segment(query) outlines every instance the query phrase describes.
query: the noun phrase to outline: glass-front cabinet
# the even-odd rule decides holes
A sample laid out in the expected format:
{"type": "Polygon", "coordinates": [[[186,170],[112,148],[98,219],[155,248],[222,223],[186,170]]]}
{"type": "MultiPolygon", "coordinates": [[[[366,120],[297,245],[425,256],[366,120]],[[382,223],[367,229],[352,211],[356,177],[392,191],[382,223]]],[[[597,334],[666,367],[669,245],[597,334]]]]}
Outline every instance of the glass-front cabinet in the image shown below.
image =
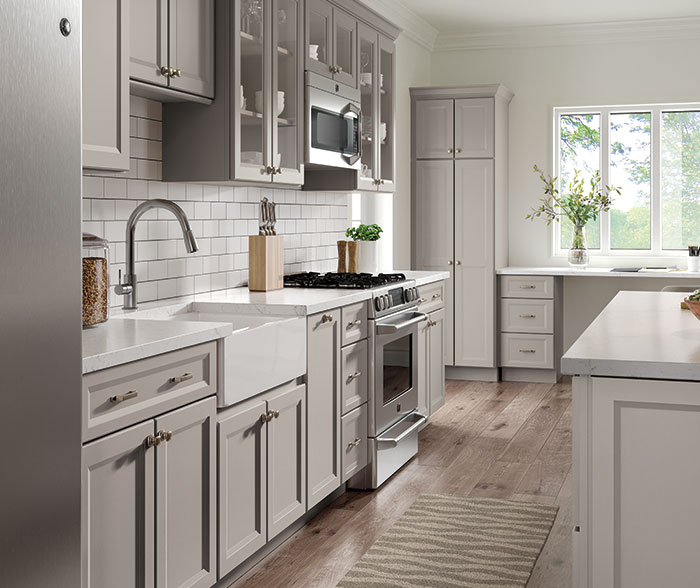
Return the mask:
{"type": "Polygon", "coordinates": [[[359,81],[361,93],[362,127],[362,164],[358,179],[358,190],[394,192],[394,43],[373,29],[360,23],[359,28],[359,81]]]}
{"type": "Polygon", "coordinates": [[[234,17],[236,33],[233,40],[238,63],[234,62],[234,70],[237,83],[233,86],[234,122],[233,143],[233,180],[298,184],[303,184],[303,137],[300,126],[303,119],[303,81],[300,49],[303,29],[302,7],[299,0],[241,0],[234,3],[239,9],[234,17]]]}

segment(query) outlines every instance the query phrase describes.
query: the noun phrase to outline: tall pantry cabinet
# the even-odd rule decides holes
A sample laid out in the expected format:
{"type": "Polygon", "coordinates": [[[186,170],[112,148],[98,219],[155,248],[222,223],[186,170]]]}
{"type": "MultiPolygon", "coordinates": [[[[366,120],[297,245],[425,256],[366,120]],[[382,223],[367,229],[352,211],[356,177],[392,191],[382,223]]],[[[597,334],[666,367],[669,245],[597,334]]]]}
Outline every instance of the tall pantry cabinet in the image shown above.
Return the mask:
{"type": "Polygon", "coordinates": [[[507,265],[507,185],[508,109],[513,93],[502,85],[480,85],[459,87],[412,88],[412,228],[414,237],[412,247],[412,268],[419,270],[439,270],[450,272],[445,295],[444,360],[452,377],[497,380],[497,300],[495,269],[507,265]]]}

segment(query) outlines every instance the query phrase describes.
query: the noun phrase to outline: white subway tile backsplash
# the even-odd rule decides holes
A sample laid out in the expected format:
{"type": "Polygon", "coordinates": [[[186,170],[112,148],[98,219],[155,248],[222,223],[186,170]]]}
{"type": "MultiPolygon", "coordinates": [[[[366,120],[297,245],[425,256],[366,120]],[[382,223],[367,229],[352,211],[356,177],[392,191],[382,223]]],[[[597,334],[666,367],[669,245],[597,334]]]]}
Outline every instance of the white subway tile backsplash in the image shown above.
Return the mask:
{"type": "MultiPolygon", "coordinates": [[[[139,280],[139,301],[143,302],[241,286],[248,280],[248,235],[259,234],[259,201],[264,196],[277,203],[277,232],[285,237],[285,272],[312,271],[334,271],[337,265],[335,240],[343,238],[348,222],[347,195],[341,193],[307,192],[274,188],[240,187],[162,182],[162,104],[139,97],[131,97],[130,135],[131,163],[129,172],[105,172],[85,170],[83,180],[83,230],[105,237],[111,244],[111,276],[115,281],[119,269],[124,269],[126,220],[140,202],[156,198],[167,198],[179,204],[187,214],[200,246],[195,256],[186,253],[180,225],[167,210],[148,210],[136,227],[136,269],[139,280]]],[[[113,305],[122,305],[122,298],[113,293],[110,300],[113,305]]]]}

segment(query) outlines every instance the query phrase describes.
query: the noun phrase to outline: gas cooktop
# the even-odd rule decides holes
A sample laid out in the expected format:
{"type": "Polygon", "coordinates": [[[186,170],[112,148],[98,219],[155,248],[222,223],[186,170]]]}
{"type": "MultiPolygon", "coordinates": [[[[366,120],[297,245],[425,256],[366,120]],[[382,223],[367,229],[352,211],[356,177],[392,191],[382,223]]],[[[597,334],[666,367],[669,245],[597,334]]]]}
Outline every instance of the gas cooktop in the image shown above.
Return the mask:
{"type": "Polygon", "coordinates": [[[360,289],[368,289],[380,287],[389,284],[406,281],[406,276],[401,273],[372,275],[368,273],[337,273],[331,272],[323,274],[316,272],[305,272],[284,276],[284,287],[312,288],[337,288],[360,289]]]}

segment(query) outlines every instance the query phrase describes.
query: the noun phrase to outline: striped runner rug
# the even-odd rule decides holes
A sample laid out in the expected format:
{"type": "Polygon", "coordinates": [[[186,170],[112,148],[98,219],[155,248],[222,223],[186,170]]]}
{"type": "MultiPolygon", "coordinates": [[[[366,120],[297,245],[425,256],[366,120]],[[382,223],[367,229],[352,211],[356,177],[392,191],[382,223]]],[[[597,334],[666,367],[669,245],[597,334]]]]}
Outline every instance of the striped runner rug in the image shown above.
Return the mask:
{"type": "Polygon", "coordinates": [[[479,499],[446,495],[425,494],[420,496],[392,528],[382,535],[337,586],[341,588],[525,588],[559,510],[556,506],[491,499],[479,499]]]}

